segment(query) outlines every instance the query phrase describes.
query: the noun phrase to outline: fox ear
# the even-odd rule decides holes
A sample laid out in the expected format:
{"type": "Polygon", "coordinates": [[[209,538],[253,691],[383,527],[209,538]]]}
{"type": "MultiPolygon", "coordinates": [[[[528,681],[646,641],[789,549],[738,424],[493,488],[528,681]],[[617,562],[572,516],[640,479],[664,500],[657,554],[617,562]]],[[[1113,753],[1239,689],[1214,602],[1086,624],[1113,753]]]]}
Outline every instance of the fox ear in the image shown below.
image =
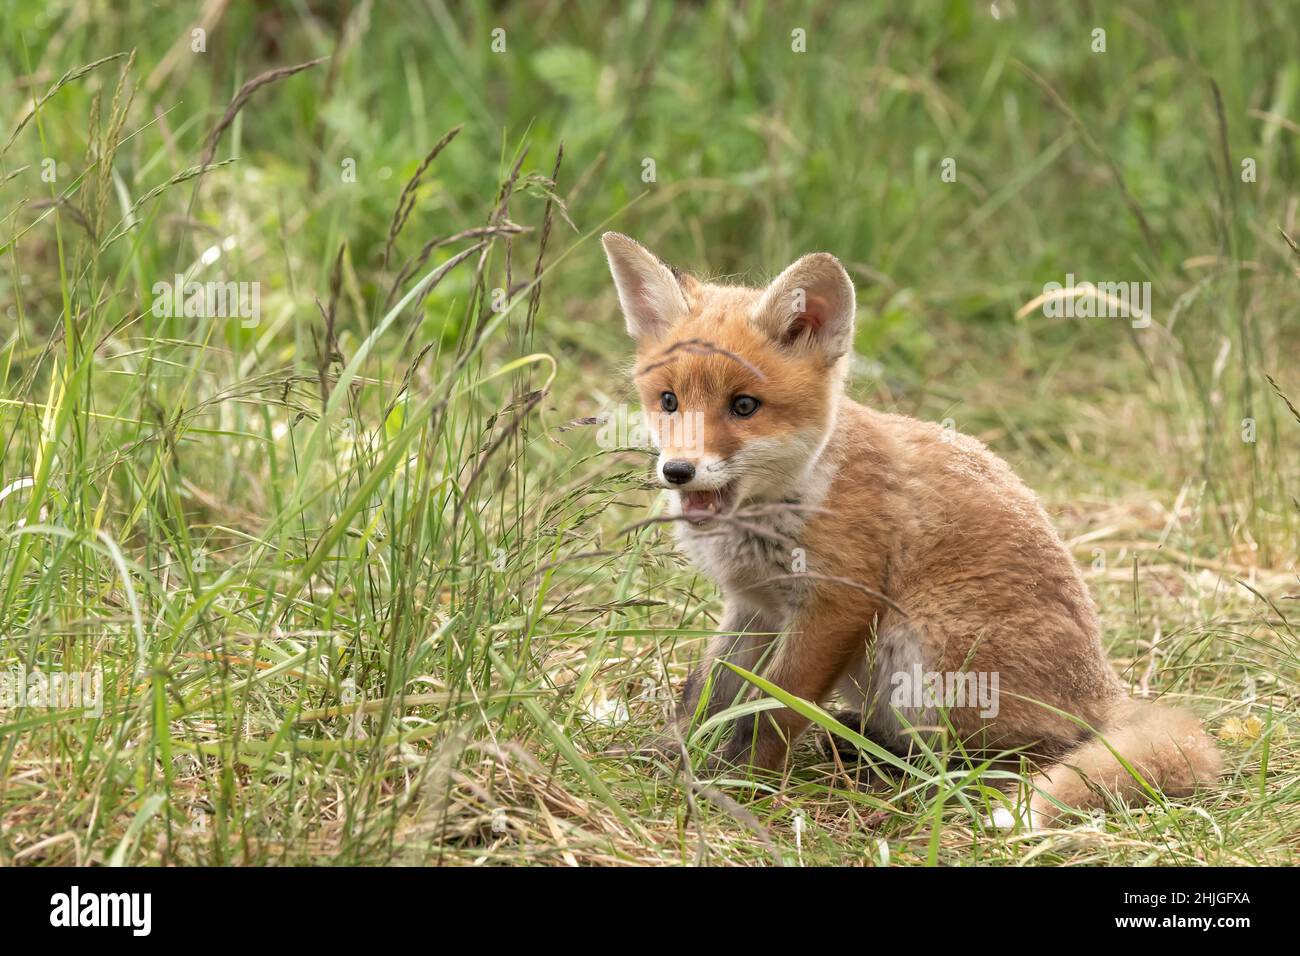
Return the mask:
{"type": "Polygon", "coordinates": [[[674,321],[689,311],[682,287],[675,273],[647,249],[627,236],[614,232],[607,232],[601,237],[629,333],[635,340],[653,340],[661,338],[674,321]]]}
{"type": "Polygon", "coordinates": [[[776,341],[786,345],[808,342],[817,345],[832,359],[837,358],[847,350],[851,341],[855,312],[855,291],[853,283],[839,260],[828,253],[813,253],[800,258],[779,275],[764,292],[754,310],[752,322],[776,341]]]}

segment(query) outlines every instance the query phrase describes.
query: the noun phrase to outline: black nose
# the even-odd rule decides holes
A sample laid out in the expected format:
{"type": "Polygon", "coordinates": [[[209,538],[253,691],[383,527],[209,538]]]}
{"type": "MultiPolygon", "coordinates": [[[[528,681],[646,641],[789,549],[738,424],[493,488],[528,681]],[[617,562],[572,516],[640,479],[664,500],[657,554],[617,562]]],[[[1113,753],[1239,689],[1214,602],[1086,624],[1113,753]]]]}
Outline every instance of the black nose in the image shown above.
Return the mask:
{"type": "Polygon", "coordinates": [[[695,467],[691,462],[683,460],[670,460],[663,464],[662,471],[666,480],[674,484],[685,484],[693,479],[695,472],[695,467]]]}

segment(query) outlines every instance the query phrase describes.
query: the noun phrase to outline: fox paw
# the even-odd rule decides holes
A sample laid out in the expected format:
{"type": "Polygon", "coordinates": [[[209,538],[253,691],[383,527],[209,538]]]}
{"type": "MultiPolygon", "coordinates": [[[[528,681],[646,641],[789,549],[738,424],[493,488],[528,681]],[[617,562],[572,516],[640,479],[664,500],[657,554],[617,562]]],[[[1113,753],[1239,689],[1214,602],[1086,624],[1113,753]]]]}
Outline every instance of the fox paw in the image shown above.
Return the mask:
{"type": "MultiPolygon", "coordinates": [[[[840,736],[827,730],[822,730],[815,735],[815,746],[819,755],[824,761],[832,762],[838,757],[840,762],[847,764],[859,763],[865,759],[863,751],[854,744],[840,736]]],[[[867,735],[862,714],[852,711],[834,711],[831,715],[840,723],[852,730],[867,735]]],[[[901,752],[895,747],[884,744],[880,745],[897,756],[906,757],[906,752],[901,752]]]]}

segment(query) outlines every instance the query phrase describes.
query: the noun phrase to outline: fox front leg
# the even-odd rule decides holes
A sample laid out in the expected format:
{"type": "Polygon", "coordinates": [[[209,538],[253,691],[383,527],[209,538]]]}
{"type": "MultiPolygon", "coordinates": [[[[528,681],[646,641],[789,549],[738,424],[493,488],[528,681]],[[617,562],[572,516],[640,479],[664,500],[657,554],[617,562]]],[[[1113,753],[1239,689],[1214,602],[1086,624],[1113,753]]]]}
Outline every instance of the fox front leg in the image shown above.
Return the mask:
{"type": "Polygon", "coordinates": [[[711,639],[703,659],[693,669],[686,682],[670,725],[640,750],[666,756],[678,756],[697,711],[705,719],[733,703],[746,687],[743,679],[721,662],[726,661],[751,671],[757,668],[779,635],[782,626],[775,616],[739,602],[729,602],[724,613],[719,632],[711,639]],[[707,688],[709,695],[701,710],[701,698],[707,688]]]}
{"type": "MultiPolygon", "coordinates": [[[[819,705],[829,696],[861,648],[861,642],[855,629],[837,615],[814,611],[804,614],[782,641],[772,662],[763,675],[768,681],[797,697],[819,705]]],[[[810,720],[787,707],[747,715],[739,719],[721,754],[721,763],[774,771],[783,766],[790,747],[809,724],[810,720]]]]}

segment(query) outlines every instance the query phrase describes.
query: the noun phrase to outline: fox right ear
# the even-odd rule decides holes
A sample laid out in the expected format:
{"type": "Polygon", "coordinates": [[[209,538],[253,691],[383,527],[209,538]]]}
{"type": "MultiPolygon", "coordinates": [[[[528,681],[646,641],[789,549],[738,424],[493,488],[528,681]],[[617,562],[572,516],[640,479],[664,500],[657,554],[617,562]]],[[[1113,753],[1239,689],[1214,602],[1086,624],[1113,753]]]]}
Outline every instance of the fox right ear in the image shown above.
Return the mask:
{"type": "Polygon", "coordinates": [[[677,277],[665,264],[644,247],[627,236],[614,232],[607,232],[601,237],[629,333],[634,340],[656,340],[664,335],[673,322],[688,312],[689,308],[677,277]]]}
{"type": "Polygon", "coordinates": [[[855,291],[853,283],[840,261],[828,253],[813,253],[800,258],[777,277],[764,292],[754,310],[754,322],[771,337],[782,344],[791,346],[808,343],[820,348],[832,360],[839,359],[851,346],[855,309],[855,291]]]}

